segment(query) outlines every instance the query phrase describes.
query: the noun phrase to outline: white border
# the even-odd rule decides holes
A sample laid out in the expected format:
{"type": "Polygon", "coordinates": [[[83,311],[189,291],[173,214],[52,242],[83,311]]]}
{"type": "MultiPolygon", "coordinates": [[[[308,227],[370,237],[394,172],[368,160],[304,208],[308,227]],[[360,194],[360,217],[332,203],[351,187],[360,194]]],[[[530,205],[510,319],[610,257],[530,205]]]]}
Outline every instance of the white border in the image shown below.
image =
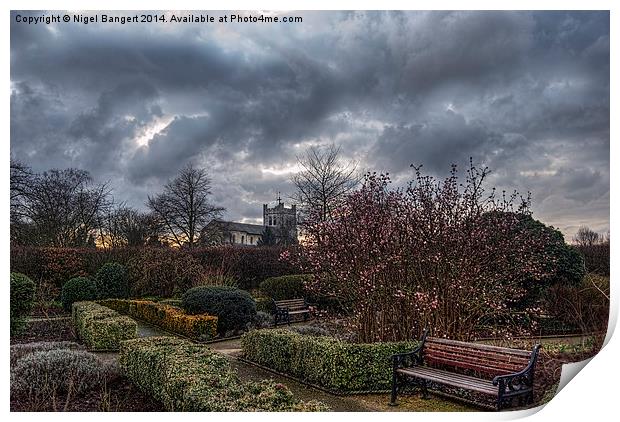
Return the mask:
{"type": "MultiPolygon", "coordinates": [[[[495,2],[487,1],[445,1],[437,0],[432,2],[384,0],[380,2],[340,1],[297,1],[267,0],[260,3],[236,0],[214,3],[178,0],[173,2],[153,1],[122,1],[118,0],[86,2],[82,1],[6,1],[5,19],[9,19],[9,9],[127,10],[154,9],[164,10],[171,9],[259,10],[314,9],[337,10],[363,9],[462,10],[514,9],[519,10],[597,10],[611,10],[611,75],[617,67],[618,39],[615,28],[620,28],[620,22],[617,16],[617,2],[598,0],[583,1],[531,0],[495,2]]],[[[618,365],[620,355],[617,338],[608,336],[609,343],[545,408],[533,411],[494,413],[442,413],[438,414],[416,413],[365,414],[351,413],[342,416],[368,420],[378,417],[393,420],[408,420],[415,419],[444,421],[461,420],[509,420],[530,415],[531,420],[580,420],[610,419],[615,412],[615,405],[618,401],[617,392],[618,365]]],[[[337,412],[324,415],[308,414],[245,414],[200,414],[182,415],[183,418],[202,420],[206,418],[219,420],[239,418],[257,420],[288,420],[292,418],[307,421],[315,421],[317,417],[331,419],[342,417],[337,412]]],[[[82,419],[86,417],[98,419],[147,417],[156,420],[166,420],[180,415],[156,414],[81,414],[21,414],[11,413],[10,417],[21,420],[43,417],[51,420],[82,419]]],[[[9,412],[8,335],[8,282],[5,281],[3,298],[5,311],[3,340],[5,363],[2,367],[2,398],[5,411],[9,412]]],[[[5,176],[1,180],[2,193],[6,199],[9,194],[8,170],[9,144],[9,94],[2,103],[2,115],[5,140],[2,144],[2,169],[5,176]]],[[[1,228],[3,269],[8,277],[9,259],[9,206],[6,200],[2,208],[2,224],[1,228]]],[[[10,76],[10,63],[9,22],[5,21],[2,31],[3,64],[2,69],[3,80],[8,83],[10,76]]],[[[614,327],[618,312],[618,295],[615,280],[612,285],[612,306],[610,318],[614,327]]],[[[612,183],[610,215],[615,215],[619,210],[612,183]]],[[[613,100],[618,98],[618,89],[612,77],[611,94],[611,110],[615,109],[613,100]]],[[[612,268],[616,268],[618,260],[614,241],[612,245],[612,268]]],[[[618,157],[618,149],[611,141],[611,163],[618,157]]],[[[611,118],[611,134],[617,134],[617,123],[611,118]]],[[[611,166],[611,180],[616,180],[618,175],[615,167],[611,166]]]]}

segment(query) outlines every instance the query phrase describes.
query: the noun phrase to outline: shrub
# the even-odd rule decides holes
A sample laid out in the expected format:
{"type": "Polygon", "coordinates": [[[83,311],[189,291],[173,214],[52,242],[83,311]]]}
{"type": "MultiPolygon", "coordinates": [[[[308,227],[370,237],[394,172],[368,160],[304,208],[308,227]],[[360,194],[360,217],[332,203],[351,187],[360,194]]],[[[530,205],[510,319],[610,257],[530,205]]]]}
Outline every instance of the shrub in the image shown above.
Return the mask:
{"type": "Polygon", "coordinates": [[[105,299],[110,298],[125,298],[128,294],[128,277],[127,270],[123,265],[116,263],[106,263],[100,268],[95,277],[95,283],[99,298],[105,299]]]}
{"type": "Polygon", "coordinates": [[[311,212],[304,223],[305,246],[301,249],[305,270],[316,276],[304,287],[314,293],[336,298],[346,305],[350,321],[360,340],[366,342],[407,340],[412,332],[420,332],[424,326],[433,326],[435,335],[462,340],[476,338],[478,329],[489,321],[502,321],[492,328],[506,335],[527,334],[531,327],[523,327],[517,317],[535,315],[533,300],[540,299],[539,288],[559,279],[578,280],[583,271],[582,262],[571,262],[572,251],[565,243],[561,233],[534,220],[531,215],[529,198],[514,194],[501,197],[486,186],[489,169],[479,168],[470,163],[465,180],[459,180],[456,165],[444,181],[422,173],[421,167],[414,167],[415,175],[405,188],[393,188],[388,174],[367,173],[360,188],[345,196],[339,207],[338,215],[326,221],[311,212]]]}
{"type": "Polygon", "coordinates": [[[260,284],[260,291],[262,295],[269,297],[275,300],[281,300],[299,298],[303,298],[307,296],[303,284],[312,280],[312,274],[302,274],[300,275],[289,275],[277,277],[272,277],[265,280],[260,284]]]}
{"type": "Polygon", "coordinates": [[[553,316],[555,321],[561,324],[575,327],[584,334],[607,331],[610,306],[609,294],[610,290],[609,277],[602,276],[595,274],[589,274],[576,286],[568,286],[560,284],[553,286],[547,291],[545,299],[545,306],[548,313],[553,316]]]}
{"type": "Polygon", "coordinates": [[[193,344],[183,340],[165,337],[152,337],[124,342],[121,347],[119,361],[124,374],[140,389],[161,402],[168,411],[241,411],[328,410],[325,406],[316,402],[305,403],[295,400],[286,386],[268,381],[244,384],[239,380],[235,371],[231,369],[227,358],[204,346],[193,344]]]}
{"type": "Polygon", "coordinates": [[[215,337],[217,332],[218,317],[210,315],[188,315],[181,309],[168,305],[142,300],[127,300],[112,299],[99,302],[110,308],[158,326],[164,329],[187,337],[197,341],[204,341],[209,340],[215,337]]]}
{"type": "Polygon", "coordinates": [[[42,398],[52,398],[62,393],[75,393],[80,394],[97,387],[101,386],[112,373],[112,368],[94,355],[85,351],[64,349],[53,349],[51,350],[43,350],[34,352],[18,360],[10,374],[11,382],[11,395],[23,396],[27,394],[30,399],[35,397],[42,398]]]}
{"type": "Polygon", "coordinates": [[[266,313],[271,314],[274,312],[275,308],[272,299],[268,297],[259,297],[255,299],[257,312],[262,312],[266,313]]]}
{"type": "Polygon", "coordinates": [[[274,325],[274,317],[270,313],[266,313],[261,311],[257,311],[256,315],[253,322],[253,326],[256,328],[266,328],[274,325]]]}
{"type": "Polygon", "coordinates": [[[341,392],[366,391],[378,391],[390,389],[392,369],[391,355],[411,350],[416,346],[415,342],[356,344],[343,342],[333,338],[308,336],[282,329],[271,329],[269,330],[254,330],[243,335],[242,340],[243,353],[247,359],[277,371],[297,377],[308,382],[341,392]]]}
{"type": "Polygon", "coordinates": [[[135,321],[128,317],[119,315],[117,312],[107,307],[91,302],[74,302],[72,309],[72,314],[75,327],[78,334],[90,350],[118,350],[121,342],[125,340],[137,337],[137,325],[135,321]]]}
{"type": "Polygon", "coordinates": [[[84,301],[88,301],[96,299],[98,295],[96,285],[91,279],[83,277],[77,277],[70,280],[63,286],[61,294],[61,301],[65,310],[70,311],[74,302],[84,301]]]}
{"type": "Polygon", "coordinates": [[[35,296],[35,285],[33,281],[24,274],[12,272],[10,275],[10,334],[15,335],[22,331],[24,324],[24,318],[29,315],[33,308],[35,296]]]}
{"type": "Polygon", "coordinates": [[[191,287],[202,284],[204,274],[204,269],[196,259],[186,251],[178,251],[161,248],[143,248],[140,253],[135,255],[128,263],[129,274],[132,282],[132,294],[138,296],[154,295],[168,297],[181,294],[191,287]]]}
{"type": "Polygon", "coordinates": [[[58,342],[39,342],[10,345],[10,368],[12,369],[18,361],[25,356],[29,355],[36,352],[61,349],[74,350],[83,350],[84,346],[74,342],[66,341],[62,341],[58,342]]]}
{"type": "Polygon", "coordinates": [[[199,314],[206,313],[218,316],[218,333],[224,333],[230,330],[237,330],[245,328],[248,323],[252,322],[256,314],[256,305],[251,295],[245,291],[233,288],[221,286],[221,287],[200,286],[189,290],[182,296],[182,305],[184,310],[190,314],[199,314]]]}
{"type": "Polygon", "coordinates": [[[330,336],[330,332],[326,329],[322,327],[318,326],[308,325],[304,325],[300,326],[290,327],[289,330],[303,335],[310,336],[319,337],[323,336],[328,337],[330,336]]]}

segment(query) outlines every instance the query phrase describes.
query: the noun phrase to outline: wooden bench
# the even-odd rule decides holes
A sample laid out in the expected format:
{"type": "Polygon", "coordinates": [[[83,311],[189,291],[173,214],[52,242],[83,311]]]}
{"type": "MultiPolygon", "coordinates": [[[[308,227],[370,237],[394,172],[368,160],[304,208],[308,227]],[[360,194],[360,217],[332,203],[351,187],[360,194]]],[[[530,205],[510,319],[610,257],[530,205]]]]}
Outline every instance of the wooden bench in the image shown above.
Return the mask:
{"type": "Polygon", "coordinates": [[[538,344],[530,351],[500,347],[429,337],[425,331],[418,347],[410,352],[393,355],[393,371],[391,405],[396,405],[397,392],[410,383],[416,383],[421,387],[423,398],[427,398],[427,389],[430,383],[440,384],[481,393],[494,399],[494,407],[498,410],[512,405],[517,398],[519,406],[533,402],[534,372],[540,345],[538,344]]]}
{"type": "Polygon", "coordinates": [[[300,299],[273,300],[274,308],[274,323],[276,326],[280,323],[287,323],[290,325],[292,315],[303,315],[305,321],[310,317],[310,309],[305,299],[299,298],[300,299]]]}

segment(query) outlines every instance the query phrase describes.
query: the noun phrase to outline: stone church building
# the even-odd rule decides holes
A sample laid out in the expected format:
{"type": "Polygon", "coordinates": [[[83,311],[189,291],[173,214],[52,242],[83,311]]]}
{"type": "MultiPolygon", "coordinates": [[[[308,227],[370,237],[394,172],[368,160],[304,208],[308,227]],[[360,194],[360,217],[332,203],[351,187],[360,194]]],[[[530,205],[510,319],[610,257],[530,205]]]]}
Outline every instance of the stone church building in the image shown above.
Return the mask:
{"type": "Polygon", "coordinates": [[[278,244],[286,237],[297,242],[297,214],[296,205],[287,208],[279,197],[276,205],[270,206],[267,204],[263,204],[263,224],[253,224],[233,222],[216,219],[210,222],[203,230],[201,234],[203,244],[216,245],[228,244],[235,245],[256,246],[268,227],[272,232],[278,244]]]}

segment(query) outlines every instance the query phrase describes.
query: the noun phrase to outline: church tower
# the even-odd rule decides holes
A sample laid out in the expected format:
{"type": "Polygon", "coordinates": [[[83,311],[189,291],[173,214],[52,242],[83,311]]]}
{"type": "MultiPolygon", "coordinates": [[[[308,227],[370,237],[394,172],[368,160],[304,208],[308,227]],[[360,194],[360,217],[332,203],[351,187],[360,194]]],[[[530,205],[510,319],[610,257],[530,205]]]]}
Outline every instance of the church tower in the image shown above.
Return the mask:
{"type": "Polygon", "coordinates": [[[287,236],[297,242],[297,222],[296,205],[294,204],[289,208],[285,207],[285,205],[281,200],[280,196],[278,194],[277,204],[271,207],[267,204],[263,204],[263,226],[271,228],[278,238],[279,237],[287,236]]]}

